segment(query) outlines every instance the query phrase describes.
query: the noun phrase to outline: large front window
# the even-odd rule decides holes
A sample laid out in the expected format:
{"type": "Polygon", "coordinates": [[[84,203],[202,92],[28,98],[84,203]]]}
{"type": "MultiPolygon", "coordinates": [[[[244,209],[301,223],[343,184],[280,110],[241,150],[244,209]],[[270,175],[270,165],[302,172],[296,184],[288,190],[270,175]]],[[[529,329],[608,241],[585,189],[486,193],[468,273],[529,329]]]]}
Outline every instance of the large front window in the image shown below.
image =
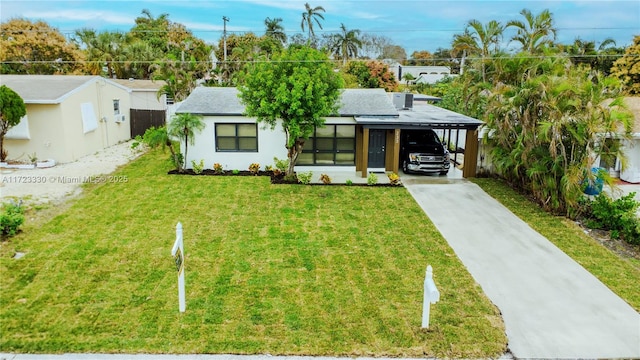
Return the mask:
{"type": "Polygon", "coordinates": [[[355,165],[355,125],[326,125],[315,129],[314,133],[305,143],[302,154],[298,157],[297,165],[355,165]]]}
{"type": "Polygon", "coordinates": [[[234,123],[226,124],[218,123],[215,127],[215,137],[216,151],[223,152],[258,152],[257,129],[257,124],[248,124],[234,123]]]}

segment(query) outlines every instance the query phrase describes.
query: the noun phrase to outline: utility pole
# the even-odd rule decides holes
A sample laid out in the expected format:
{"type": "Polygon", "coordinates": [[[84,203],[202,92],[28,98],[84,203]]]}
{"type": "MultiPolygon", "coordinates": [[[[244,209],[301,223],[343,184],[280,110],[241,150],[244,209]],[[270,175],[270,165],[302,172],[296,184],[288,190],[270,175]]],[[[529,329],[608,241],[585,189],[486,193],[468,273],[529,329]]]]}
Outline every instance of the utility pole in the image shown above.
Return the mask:
{"type": "Polygon", "coordinates": [[[229,18],[225,16],[222,17],[224,23],[223,28],[223,42],[224,46],[223,51],[223,57],[225,64],[227,60],[227,50],[226,31],[226,24],[229,20],[229,18]]]}

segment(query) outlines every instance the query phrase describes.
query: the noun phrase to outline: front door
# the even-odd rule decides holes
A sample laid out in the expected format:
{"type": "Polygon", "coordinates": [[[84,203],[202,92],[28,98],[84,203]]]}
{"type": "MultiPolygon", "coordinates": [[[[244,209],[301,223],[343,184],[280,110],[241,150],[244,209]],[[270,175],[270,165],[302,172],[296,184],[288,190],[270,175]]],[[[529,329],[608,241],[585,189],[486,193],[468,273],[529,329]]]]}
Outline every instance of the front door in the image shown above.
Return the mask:
{"type": "Polygon", "coordinates": [[[368,164],[368,168],[385,168],[385,154],[386,134],[386,130],[376,130],[372,129],[369,131],[368,164]]]}

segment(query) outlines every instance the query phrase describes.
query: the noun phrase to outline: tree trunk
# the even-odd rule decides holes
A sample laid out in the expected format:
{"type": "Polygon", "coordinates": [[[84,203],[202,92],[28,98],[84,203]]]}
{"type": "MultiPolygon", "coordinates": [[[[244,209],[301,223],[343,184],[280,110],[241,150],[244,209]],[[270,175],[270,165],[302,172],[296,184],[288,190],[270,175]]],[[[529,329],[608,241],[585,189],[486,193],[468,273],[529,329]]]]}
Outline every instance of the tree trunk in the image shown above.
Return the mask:
{"type": "Polygon", "coordinates": [[[298,156],[302,151],[304,145],[305,139],[301,138],[297,138],[293,146],[287,147],[288,151],[288,155],[289,163],[286,175],[291,177],[295,172],[295,165],[297,161],[298,156]]]}
{"type": "Polygon", "coordinates": [[[4,162],[6,159],[6,155],[7,155],[4,150],[3,144],[4,142],[4,138],[5,134],[3,133],[4,134],[0,134],[0,162],[4,162]]]}

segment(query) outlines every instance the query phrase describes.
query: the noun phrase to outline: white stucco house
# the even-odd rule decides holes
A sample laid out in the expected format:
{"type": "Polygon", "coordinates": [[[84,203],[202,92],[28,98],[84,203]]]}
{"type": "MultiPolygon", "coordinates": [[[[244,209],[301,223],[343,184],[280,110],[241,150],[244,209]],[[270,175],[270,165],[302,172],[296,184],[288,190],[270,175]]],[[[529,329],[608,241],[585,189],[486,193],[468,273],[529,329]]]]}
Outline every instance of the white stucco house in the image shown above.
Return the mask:
{"type": "Polygon", "coordinates": [[[173,103],[172,99],[167,99],[166,93],[158,96],[158,92],[165,83],[164,81],[157,81],[138,79],[112,79],[112,81],[121,85],[129,90],[130,98],[130,119],[129,123],[131,131],[132,139],[138,135],[142,136],[147,129],[151,127],[159,127],[165,125],[168,114],[167,112],[169,103],[173,103]]]}
{"type": "MultiPolygon", "coordinates": [[[[340,93],[338,113],[325,118],[325,126],[317,129],[306,142],[296,165],[299,171],[330,167],[334,169],[357,172],[363,177],[367,177],[369,171],[392,171],[397,173],[399,169],[401,131],[411,129],[466,129],[466,149],[470,158],[475,158],[477,147],[477,128],[482,122],[426,103],[408,108],[403,104],[414,104],[413,100],[394,102],[394,94],[388,94],[382,89],[345,89],[340,93]]],[[[189,144],[186,162],[186,168],[191,168],[191,162],[203,160],[205,168],[210,169],[215,162],[221,164],[225,170],[247,170],[250,164],[259,163],[262,167],[274,164],[274,157],[286,160],[285,134],[281,126],[271,129],[257,123],[256,119],[244,116],[245,108],[238,97],[239,91],[235,88],[209,87],[198,87],[181,103],[176,112],[201,115],[205,124],[205,129],[194,137],[194,145],[189,144]]],[[[468,161],[469,168],[463,176],[475,176],[476,161],[468,161]]],[[[400,94],[405,97],[413,94],[400,94]]]]}
{"type": "Polygon", "coordinates": [[[457,76],[457,74],[452,74],[450,68],[446,66],[405,66],[397,63],[390,66],[390,71],[394,73],[395,77],[398,82],[404,82],[403,77],[407,74],[411,74],[414,79],[411,83],[419,83],[434,84],[438,81],[443,79],[446,77],[450,77],[457,76]]]}
{"type": "Polygon", "coordinates": [[[12,128],[5,137],[4,146],[8,154],[7,160],[25,160],[34,154],[40,160],[51,159],[58,163],[72,162],[82,157],[131,138],[129,122],[130,97],[128,89],[110,80],[97,76],[45,75],[0,75],[0,85],[6,85],[21,96],[26,106],[26,113],[19,125],[12,128]]]}

